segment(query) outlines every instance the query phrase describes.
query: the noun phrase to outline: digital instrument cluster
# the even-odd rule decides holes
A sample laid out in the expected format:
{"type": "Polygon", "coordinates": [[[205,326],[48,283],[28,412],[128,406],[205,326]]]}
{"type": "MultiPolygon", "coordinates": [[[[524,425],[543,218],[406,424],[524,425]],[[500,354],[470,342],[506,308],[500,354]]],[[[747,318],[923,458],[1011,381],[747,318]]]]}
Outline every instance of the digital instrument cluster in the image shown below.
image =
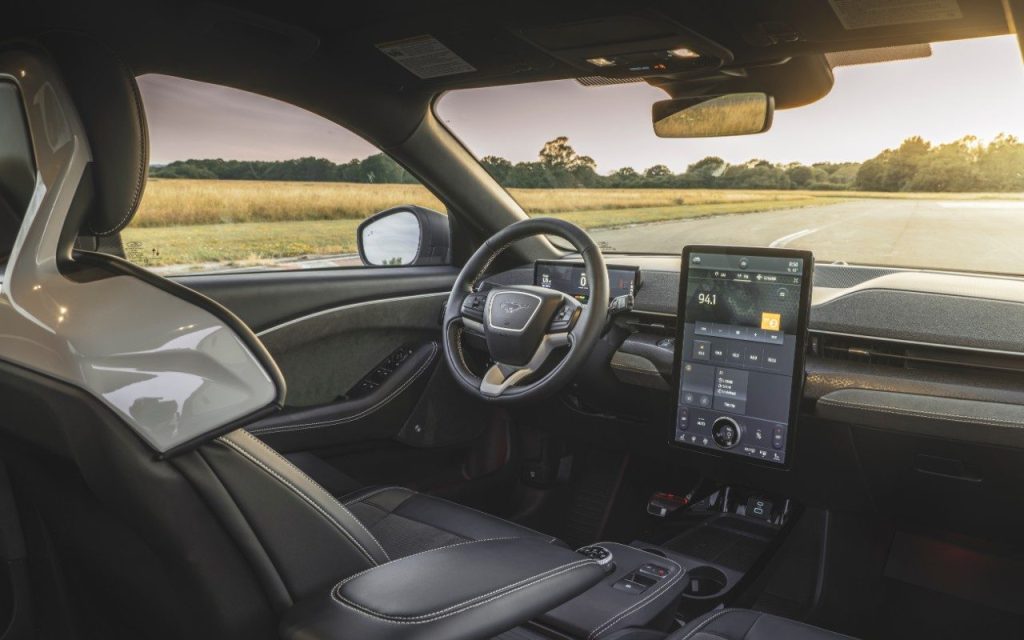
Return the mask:
{"type": "MultiPolygon", "coordinates": [[[[534,285],[553,289],[572,296],[585,304],[589,299],[589,287],[585,267],[580,263],[572,263],[552,261],[536,261],[534,272],[534,285]]],[[[608,266],[610,293],[610,299],[623,295],[636,293],[640,285],[640,270],[636,267],[608,266]]]]}

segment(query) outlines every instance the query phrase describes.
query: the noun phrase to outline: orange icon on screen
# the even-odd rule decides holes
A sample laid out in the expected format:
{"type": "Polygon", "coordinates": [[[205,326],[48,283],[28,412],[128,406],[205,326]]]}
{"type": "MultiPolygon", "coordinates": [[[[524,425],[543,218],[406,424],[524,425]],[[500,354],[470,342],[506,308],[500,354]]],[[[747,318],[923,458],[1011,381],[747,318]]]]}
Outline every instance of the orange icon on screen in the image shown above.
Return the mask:
{"type": "Polygon", "coordinates": [[[779,331],[781,327],[781,314],[775,313],[763,312],[761,320],[761,329],[772,331],[779,331]]]}

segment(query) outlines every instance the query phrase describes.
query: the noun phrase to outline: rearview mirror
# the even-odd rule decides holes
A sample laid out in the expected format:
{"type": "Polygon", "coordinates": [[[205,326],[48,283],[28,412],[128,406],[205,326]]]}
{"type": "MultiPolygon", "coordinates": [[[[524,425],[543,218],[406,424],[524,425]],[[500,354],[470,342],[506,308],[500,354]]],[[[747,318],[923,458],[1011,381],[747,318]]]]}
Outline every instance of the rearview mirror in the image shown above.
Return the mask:
{"type": "Polygon", "coordinates": [[[655,135],[664,138],[693,138],[744,135],[762,133],[771,127],[774,109],[774,99],[765,93],[752,92],[711,96],[702,96],[659,101],[652,106],[652,116],[655,135]]]}
{"type": "Polygon", "coordinates": [[[375,266],[439,265],[448,263],[450,229],[447,216],[433,210],[411,205],[405,205],[380,212],[363,221],[359,226],[357,232],[359,255],[364,265],[375,266]]]}

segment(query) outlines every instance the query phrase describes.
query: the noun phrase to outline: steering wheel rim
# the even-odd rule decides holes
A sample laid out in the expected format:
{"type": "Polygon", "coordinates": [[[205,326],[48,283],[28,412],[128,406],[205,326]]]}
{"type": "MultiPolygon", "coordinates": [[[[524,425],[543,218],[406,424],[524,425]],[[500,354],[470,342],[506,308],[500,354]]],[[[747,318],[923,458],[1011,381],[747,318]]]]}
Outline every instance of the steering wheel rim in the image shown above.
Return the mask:
{"type": "Polygon", "coordinates": [[[468,392],[485,401],[510,404],[549,396],[565,386],[581,367],[603,331],[608,310],[609,280],[603,256],[598,246],[584,230],[569,222],[553,218],[533,218],[509,225],[484,242],[470,258],[459,274],[445,308],[442,339],[446,361],[457,383],[468,392]],[[553,290],[521,286],[495,287],[484,293],[479,291],[479,287],[491,264],[511,245],[526,238],[542,234],[556,236],[569,242],[582,256],[590,290],[589,301],[585,306],[569,296],[553,290]],[[477,376],[466,363],[462,342],[467,332],[479,335],[488,341],[488,350],[495,363],[483,376],[477,376]],[[524,307],[533,314],[520,329],[508,329],[494,322],[495,300],[506,300],[501,308],[524,307]],[[539,369],[554,350],[562,346],[569,346],[569,352],[543,377],[524,385],[518,384],[539,369]],[[478,300],[486,295],[481,322],[464,316],[464,305],[469,297],[478,300]],[[506,356],[510,351],[520,356],[517,362],[503,362],[495,357],[494,350],[506,356]],[[543,332],[535,349],[530,352],[536,332],[542,327],[543,332]],[[568,314],[569,320],[563,320],[561,314],[568,314]],[[531,298],[537,298],[538,304],[534,306],[531,298]]]}

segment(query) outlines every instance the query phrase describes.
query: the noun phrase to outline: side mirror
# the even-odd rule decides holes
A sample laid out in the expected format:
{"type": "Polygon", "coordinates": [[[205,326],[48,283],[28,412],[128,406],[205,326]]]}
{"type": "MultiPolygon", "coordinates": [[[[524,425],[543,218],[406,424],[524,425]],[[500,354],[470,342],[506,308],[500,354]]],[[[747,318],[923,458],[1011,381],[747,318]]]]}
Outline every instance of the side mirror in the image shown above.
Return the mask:
{"type": "Polygon", "coordinates": [[[405,205],[377,213],[363,221],[357,229],[358,251],[363,264],[367,266],[410,266],[447,264],[449,259],[450,231],[448,217],[436,211],[412,205],[405,205]]]}
{"type": "Polygon", "coordinates": [[[764,93],[751,92],[711,96],[690,97],[656,102],[652,107],[652,117],[655,134],[663,138],[691,138],[745,135],[765,132],[771,127],[774,109],[774,98],[764,93]]]}

